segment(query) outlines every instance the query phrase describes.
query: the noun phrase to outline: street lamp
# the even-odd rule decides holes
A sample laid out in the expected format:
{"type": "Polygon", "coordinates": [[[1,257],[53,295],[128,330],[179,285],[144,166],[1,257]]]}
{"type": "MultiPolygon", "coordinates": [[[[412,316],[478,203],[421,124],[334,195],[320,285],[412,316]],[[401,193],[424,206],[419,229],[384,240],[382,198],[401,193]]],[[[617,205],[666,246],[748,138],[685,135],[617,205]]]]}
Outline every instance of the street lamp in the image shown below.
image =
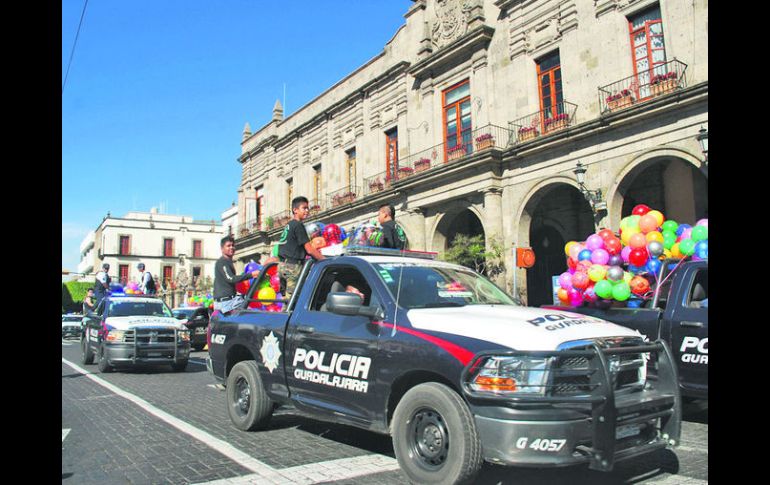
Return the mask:
{"type": "Polygon", "coordinates": [[[696,137],[701,147],[701,149],[704,155],[704,159],[702,168],[707,172],[708,164],[708,130],[701,126],[701,127],[696,137]]]}
{"type": "Polygon", "coordinates": [[[585,174],[587,170],[579,160],[573,172],[576,177],[580,191],[591,206],[595,216],[598,216],[598,211],[606,210],[607,206],[605,201],[603,199],[601,189],[589,190],[585,185],[585,174]]]}

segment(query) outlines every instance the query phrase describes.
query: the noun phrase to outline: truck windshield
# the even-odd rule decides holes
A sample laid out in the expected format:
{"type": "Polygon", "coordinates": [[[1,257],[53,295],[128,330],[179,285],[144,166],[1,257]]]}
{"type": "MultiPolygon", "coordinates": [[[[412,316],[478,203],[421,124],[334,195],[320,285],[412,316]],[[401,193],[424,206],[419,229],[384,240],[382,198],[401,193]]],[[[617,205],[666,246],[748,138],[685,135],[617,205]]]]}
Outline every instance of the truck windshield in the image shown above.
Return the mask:
{"type": "Polygon", "coordinates": [[[407,309],[433,308],[493,304],[515,305],[513,299],[487,279],[469,270],[455,268],[414,263],[378,263],[372,264],[380,277],[390,290],[394,298],[398,295],[399,305],[407,309]],[[399,277],[401,281],[399,290],[399,277]]]}
{"type": "Polygon", "coordinates": [[[154,302],[120,301],[111,301],[107,315],[112,317],[135,316],[150,316],[173,317],[172,313],[164,303],[160,301],[154,302]]]}

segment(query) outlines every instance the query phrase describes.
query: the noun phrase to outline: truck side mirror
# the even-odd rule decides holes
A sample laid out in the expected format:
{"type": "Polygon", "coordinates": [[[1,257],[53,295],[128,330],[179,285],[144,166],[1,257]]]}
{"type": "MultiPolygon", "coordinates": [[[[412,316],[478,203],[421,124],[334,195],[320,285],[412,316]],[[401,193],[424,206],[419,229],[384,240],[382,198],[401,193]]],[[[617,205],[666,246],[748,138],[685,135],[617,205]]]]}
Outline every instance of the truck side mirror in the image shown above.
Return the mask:
{"type": "Polygon", "coordinates": [[[365,316],[371,319],[380,319],[384,318],[382,310],[377,306],[364,306],[362,298],[358,294],[343,292],[328,293],[326,304],[327,310],[333,313],[344,315],[357,316],[365,316]]]}

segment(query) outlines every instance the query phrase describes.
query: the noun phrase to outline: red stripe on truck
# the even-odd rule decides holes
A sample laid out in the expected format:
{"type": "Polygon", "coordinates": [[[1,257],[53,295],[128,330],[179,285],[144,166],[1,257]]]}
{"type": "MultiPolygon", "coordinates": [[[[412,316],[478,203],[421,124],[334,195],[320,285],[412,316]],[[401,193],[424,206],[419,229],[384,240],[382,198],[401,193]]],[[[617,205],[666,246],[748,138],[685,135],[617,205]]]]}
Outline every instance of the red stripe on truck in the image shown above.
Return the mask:
{"type": "MultiPolygon", "coordinates": [[[[474,353],[466,349],[446,340],[402,326],[397,329],[399,331],[412,335],[436,345],[449,353],[465,366],[471,361],[474,356],[474,353]]],[[[393,328],[395,325],[386,322],[373,322],[384,327],[393,328]]]]}

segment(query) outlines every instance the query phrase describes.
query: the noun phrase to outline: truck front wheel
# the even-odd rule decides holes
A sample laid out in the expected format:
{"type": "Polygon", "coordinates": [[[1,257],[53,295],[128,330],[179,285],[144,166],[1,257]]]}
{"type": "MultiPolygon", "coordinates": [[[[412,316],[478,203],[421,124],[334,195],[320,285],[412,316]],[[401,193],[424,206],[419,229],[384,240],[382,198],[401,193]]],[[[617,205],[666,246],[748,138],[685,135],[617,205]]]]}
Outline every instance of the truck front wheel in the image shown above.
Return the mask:
{"type": "Polygon", "coordinates": [[[90,344],[88,340],[88,335],[87,335],[81,339],[82,363],[88,365],[93,364],[94,360],[94,355],[91,349],[90,344]]]}
{"type": "Polygon", "coordinates": [[[391,431],[394,450],[401,468],[413,483],[432,483],[449,484],[472,483],[483,463],[482,451],[474,419],[467,405],[457,393],[447,386],[434,382],[417,385],[407,392],[396,407],[391,424],[391,431]]]}
{"type": "Polygon", "coordinates": [[[228,412],[232,422],[239,430],[250,431],[264,429],[267,425],[271,417],[274,405],[264,391],[256,361],[250,360],[240,362],[233,367],[227,379],[227,400],[228,412]]]}

